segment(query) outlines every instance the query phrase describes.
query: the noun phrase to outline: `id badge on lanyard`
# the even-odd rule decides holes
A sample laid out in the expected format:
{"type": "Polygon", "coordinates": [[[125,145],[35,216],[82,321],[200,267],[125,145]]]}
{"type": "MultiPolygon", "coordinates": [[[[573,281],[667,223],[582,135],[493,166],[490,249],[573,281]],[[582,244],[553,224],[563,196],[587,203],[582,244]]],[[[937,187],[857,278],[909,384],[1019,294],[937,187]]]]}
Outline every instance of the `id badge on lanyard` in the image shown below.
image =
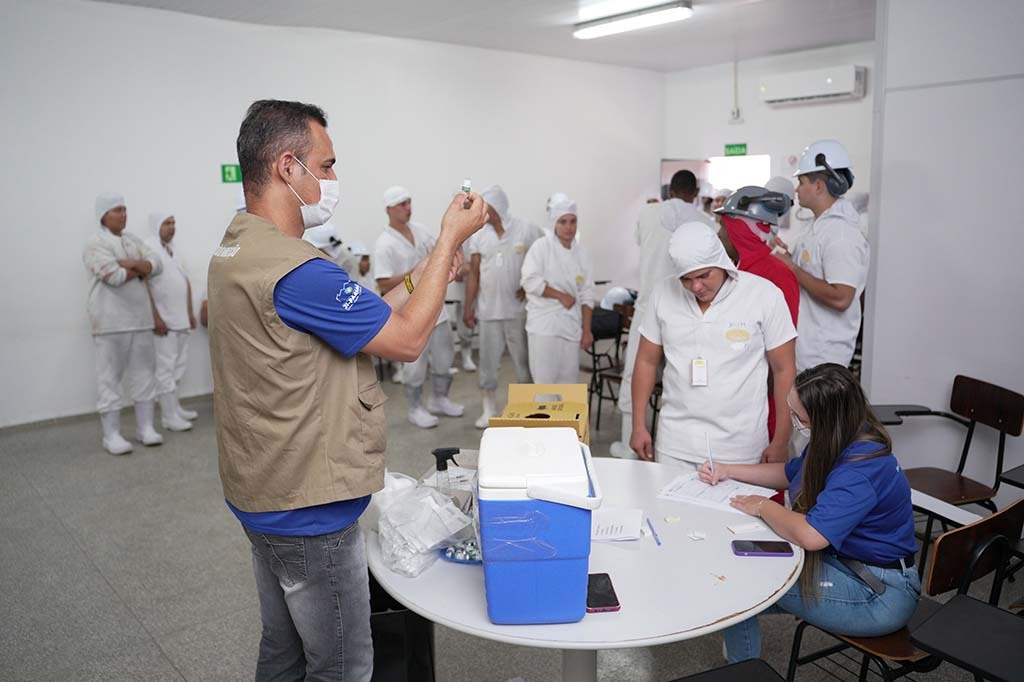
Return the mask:
{"type": "Polygon", "coordinates": [[[704,387],[708,386],[708,368],[707,361],[702,357],[698,356],[691,361],[691,386],[698,387],[704,387]]]}

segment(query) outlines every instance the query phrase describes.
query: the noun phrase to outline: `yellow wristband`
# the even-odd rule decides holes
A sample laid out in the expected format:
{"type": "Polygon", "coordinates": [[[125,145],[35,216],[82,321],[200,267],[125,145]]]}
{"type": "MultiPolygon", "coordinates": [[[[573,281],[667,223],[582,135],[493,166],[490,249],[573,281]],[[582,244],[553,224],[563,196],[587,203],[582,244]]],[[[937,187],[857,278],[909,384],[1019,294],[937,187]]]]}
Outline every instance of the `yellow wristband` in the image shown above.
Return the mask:
{"type": "Polygon", "coordinates": [[[414,286],[411,278],[411,274],[407,274],[404,279],[405,285],[409,294],[413,293],[414,289],[414,286]]]}

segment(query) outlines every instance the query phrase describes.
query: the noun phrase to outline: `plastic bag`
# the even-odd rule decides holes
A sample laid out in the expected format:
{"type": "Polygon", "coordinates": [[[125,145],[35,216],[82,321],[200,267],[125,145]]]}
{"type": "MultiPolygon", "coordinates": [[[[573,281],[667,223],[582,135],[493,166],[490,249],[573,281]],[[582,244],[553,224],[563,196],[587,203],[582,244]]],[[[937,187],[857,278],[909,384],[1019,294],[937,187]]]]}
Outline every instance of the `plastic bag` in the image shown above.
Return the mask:
{"type": "Polygon", "coordinates": [[[457,508],[450,498],[443,496],[434,488],[418,486],[411,489],[397,492],[386,508],[380,510],[379,530],[382,558],[389,569],[408,577],[415,577],[437,560],[439,548],[474,537],[473,520],[457,508]]]}

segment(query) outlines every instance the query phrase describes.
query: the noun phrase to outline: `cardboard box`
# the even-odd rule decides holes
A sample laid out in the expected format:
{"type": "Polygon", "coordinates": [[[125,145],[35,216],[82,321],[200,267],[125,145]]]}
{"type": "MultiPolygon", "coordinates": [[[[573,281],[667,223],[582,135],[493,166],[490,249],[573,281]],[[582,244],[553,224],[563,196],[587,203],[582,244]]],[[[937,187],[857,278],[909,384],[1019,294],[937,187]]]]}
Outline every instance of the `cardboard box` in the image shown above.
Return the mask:
{"type": "Polygon", "coordinates": [[[492,417],[489,421],[489,427],[568,427],[576,430],[579,440],[588,445],[590,441],[587,384],[509,384],[508,404],[500,417],[492,417]]]}

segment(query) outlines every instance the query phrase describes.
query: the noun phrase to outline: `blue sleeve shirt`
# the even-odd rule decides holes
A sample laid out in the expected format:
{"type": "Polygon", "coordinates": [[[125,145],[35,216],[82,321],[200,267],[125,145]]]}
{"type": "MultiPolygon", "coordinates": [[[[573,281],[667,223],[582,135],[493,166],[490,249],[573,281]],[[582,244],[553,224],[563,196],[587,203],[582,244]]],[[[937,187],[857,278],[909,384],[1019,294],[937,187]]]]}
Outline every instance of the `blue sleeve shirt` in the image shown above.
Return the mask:
{"type": "MultiPolygon", "coordinates": [[[[860,458],[879,452],[882,446],[875,442],[858,441],[847,447],[828,476],[824,487],[807,516],[807,522],[826,538],[835,552],[843,556],[874,564],[886,564],[913,554],[917,549],[909,484],[894,455],[860,458]]],[[[795,500],[800,490],[802,469],[807,449],[785,465],[785,472],[790,484],[790,497],[795,500]]]]}
{"type": "MultiPolygon", "coordinates": [[[[284,323],[295,330],[316,336],[346,357],[352,357],[363,349],[387,323],[392,311],[389,305],[373,292],[366,289],[333,262],[317,258],[301,264],[278,281],[274,291],[275,310],[284,323]]],[[[244,526],[254,531],[283,536],[312,536],[336,532],[356,521],[369,504],[370,496],[291,510],[266,512],[243,512],[227,502],[230,509],[244,526]]]]}

